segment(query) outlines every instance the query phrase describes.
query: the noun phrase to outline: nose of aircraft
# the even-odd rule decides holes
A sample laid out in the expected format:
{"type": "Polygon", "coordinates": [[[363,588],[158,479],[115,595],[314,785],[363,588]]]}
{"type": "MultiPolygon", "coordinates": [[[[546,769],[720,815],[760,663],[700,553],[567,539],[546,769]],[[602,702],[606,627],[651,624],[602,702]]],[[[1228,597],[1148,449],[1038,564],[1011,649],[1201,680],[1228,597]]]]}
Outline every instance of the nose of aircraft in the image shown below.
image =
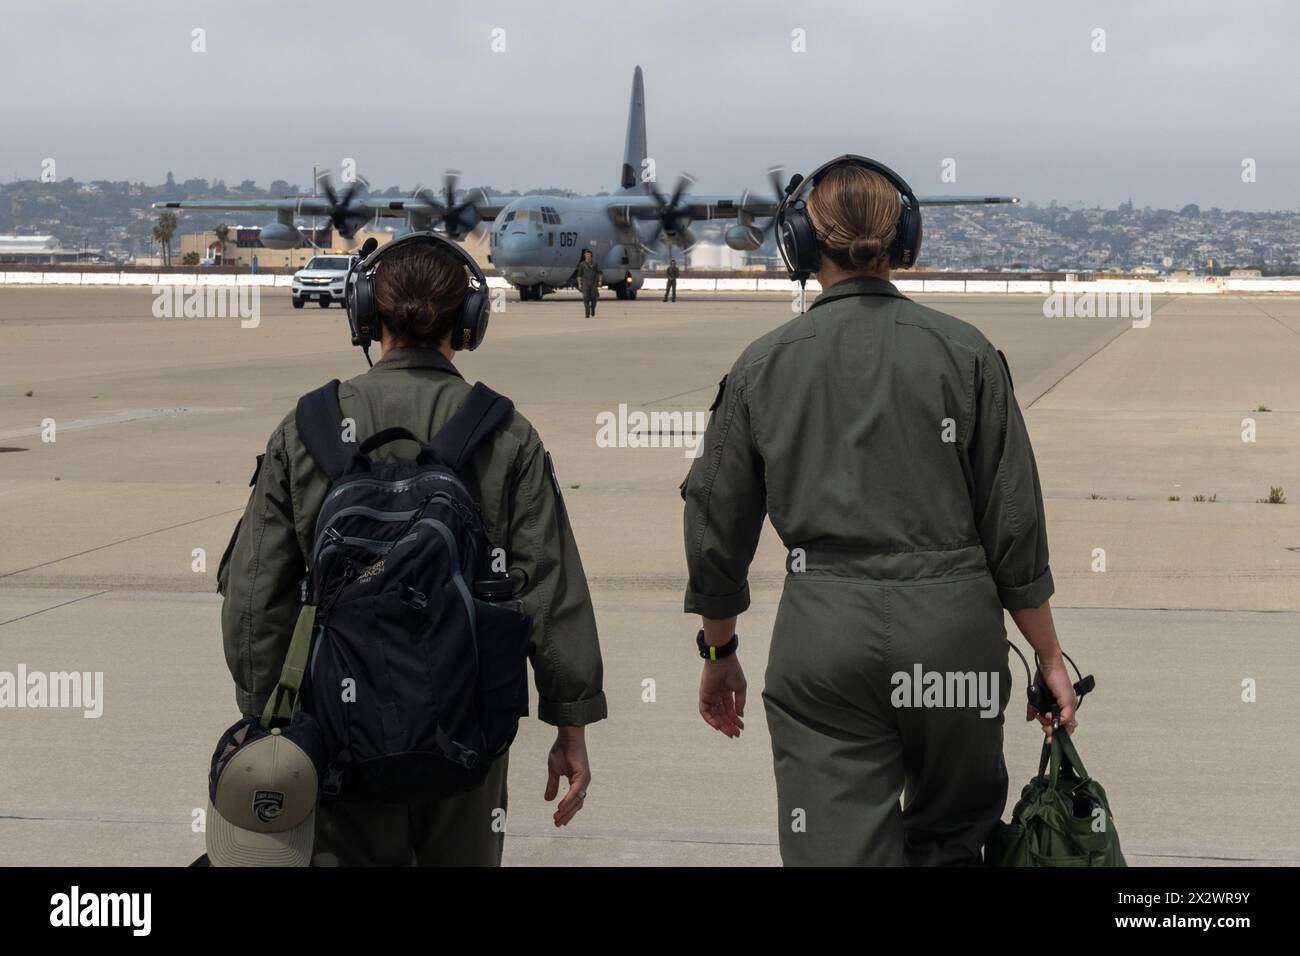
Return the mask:
{"type": "Polygon", "coordinates": [[[541,247],[542,243],[541,237],[526,232],[509,232],[499,238],[497,249],[497,253],[503,263],[535,251],[541,247]]]}

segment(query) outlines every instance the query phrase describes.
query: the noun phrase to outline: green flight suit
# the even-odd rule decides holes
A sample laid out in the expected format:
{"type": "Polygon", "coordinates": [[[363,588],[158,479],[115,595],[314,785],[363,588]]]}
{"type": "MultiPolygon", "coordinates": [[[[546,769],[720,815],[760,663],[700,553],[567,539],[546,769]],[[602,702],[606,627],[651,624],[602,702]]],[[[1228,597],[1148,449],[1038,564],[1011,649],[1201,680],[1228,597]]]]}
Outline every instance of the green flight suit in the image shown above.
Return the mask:
{"type": "Polygon", "coordinates": [[[677,282],[679,275],[679,268],[675,265],[669,265],[666,270],[666,282],[664,300],[665,302],[669,301],[670,293],[672,302],[676,301],[677,282]]]}
{"type": "MultiPolygon", "coordinates": [[[[530,652],[539,699],[538,718],[552,725],[584,725],[606,717],[601,658],[589,590],[550,458],[531,424],[518,411],[494,437],[478,449],[462,477],[479,502],[492,546],[505,548],[509,566],[524,570],[528,584],[521,601],[535,623],[530,652]]],[[[226,658],[235,684],[237,706],[243,714],[260,714],[279,676],[300,604],[300,585],[328,482],[299,439],[291,411],[271,435],[252,482],[253,491],[218,571],[218,589],[224,596],[222,623],[226,658]]],[[[400,865],[412,862],[500,863],[502,839],[492,812],[506,809],[506,761],[501,759],[482,787],[458,797],[405,804],[336,805],[317,812],[317,862],[400,865]]],[[[354,419],[357,443],[386,427],[403,427],[428,441],[454,413],[471,389],[451,362],[436,349],[398,349],[389,352],[367,372],[339,385],[339,400],[344,417],[354,419]]],[[[375,453],[378,459],[413,454],[409,443],[398,442],[375,453]]]]}
{"type": "Polygon", "coordinates": [[[577,281],[583,295],[585,316],[590,317],[595,315],[596,307],[599,297],[599,291],[602,281],[602,272],[593,255],[590,261],[584,258],[577,267],[577,281]]]}
{"type": "Polygon", "coordinates": [[[822,292],[809,310],[748,346],[721,384],[703,446],[682,487],[689,582],[684,609],[718,620],[741,613],[750,603],[747,576],[765,514],[788,550],[787,574],[773,633],[763,697],[773,748],[782,859],[787,864],[973,864],[1005,805],[1007,789],[1001,726],[1011,684],[1002,611],[1043,605],[1053,592],[1040,487],[1030,443],[1003,360],[977,328],[911,301],[884,280],[853,277],[822,292]],[[896,693],[908,679],[932,672],[954,682],[954,691],[933,701],[896,693]],[[957,706],[960,675],[985,680],[987,707],[957,706]]]}

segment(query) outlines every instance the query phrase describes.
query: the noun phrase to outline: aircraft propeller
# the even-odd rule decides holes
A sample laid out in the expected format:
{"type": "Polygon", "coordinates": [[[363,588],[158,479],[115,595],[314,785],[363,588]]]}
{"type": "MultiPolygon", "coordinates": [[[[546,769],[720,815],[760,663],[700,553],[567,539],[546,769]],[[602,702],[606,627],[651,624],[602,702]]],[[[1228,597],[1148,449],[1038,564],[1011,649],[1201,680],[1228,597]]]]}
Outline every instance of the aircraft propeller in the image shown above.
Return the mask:
{"type": "Polygon", "coordinates": [[[666,199],[653,184],[649,188],[659,205],[658,215],[660,226],[660,235],[667,244],[688,248],[696,242],[689,227],[690,217],[687,207],[680,205],[680,201],[688,186],[694,185],[695,179],[688,174],[683,174],[678,180],[670,199],[666,199]]]}
{"type": "Polygon", "coordinates": [[[364,179],[359,177],[348,183],[342,194],[337,191],[329,175],[324,173],[319,181],[329,204],[329,219],[334,229],[346,239],[351,240],[358,229],[371,218],[369,211],[363,206],[353,206],[352,201],[358,189],[368,189],[368,185],[364,179]]]}
{"type": "Polygon", "coordinates": [[[748,230],[755,244],[755,248],[763,244],[775,227],[776,217],[769,215],[768,221],[762,226],[756,225],[753,221],[758,209],[779,205],[786,195],[786,188],[782,181],[784,168],[776,164],[767,170],[769,184],[772,190],[772,198],[754,198],[748,189],[742,196],[737,223],[748,230]]]}
{"type": "Polygon", "coordinates": [[[415,193],[439,211],[435,215],[441,219],[443,229],[449,238],[459,240],[470,234],[482,222],[478,209],[478,204],[468,193],[462,202],[456,203],[456,193],[459,171],[450,170],[445,173],[443,195],[440,199],[429,189],[422,189],[415,193]]]}

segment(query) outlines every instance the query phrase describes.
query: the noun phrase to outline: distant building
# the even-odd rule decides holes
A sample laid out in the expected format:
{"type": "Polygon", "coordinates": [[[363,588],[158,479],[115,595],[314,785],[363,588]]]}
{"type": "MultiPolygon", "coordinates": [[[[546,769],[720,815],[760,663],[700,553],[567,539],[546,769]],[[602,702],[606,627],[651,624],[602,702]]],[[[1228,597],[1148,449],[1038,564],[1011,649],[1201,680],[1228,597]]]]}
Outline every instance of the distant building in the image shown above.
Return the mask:
{"type": "Polygon", "coordinates": [[[74,260],[78,257],[76,251],[64,251],[58,238],[48,235],[21,236],[17,235],[0,235],[0,263],[49,264],[74,260]]]}
{"type": "MultiPolygon", "coordinates": [[[[178,232],[173,240],[172,266],[181,266],[187,253],[196,253],[201,261],[219,259],[224,266],[248,270],[255,256],[260,269],[302,268],[314,255],[357,250],[369,238],[373,237],[381,245],[393,239],[395,232],[360,228],[351,240],[346,240],[327,225],[313,232],[309,227],[299,226],[305,242],[297,249],[277,250],[263,247],[260,242],[261,227],[255,226],[232,226],[223,251],[217,256],[217,237],[212,230],[193,232],[178,232]]],[[[491,265],[487,260],[487,242],[485,237],[472,236],[462,244],[484,270],[491,270],[491,265]]]]}
{"type": "Polygon", "coordinates": [[[711,270],[744,268],[746,261],[746,254],[721,243],[700,242],[690,248],[686,255],[689,268],[711,270]]]}

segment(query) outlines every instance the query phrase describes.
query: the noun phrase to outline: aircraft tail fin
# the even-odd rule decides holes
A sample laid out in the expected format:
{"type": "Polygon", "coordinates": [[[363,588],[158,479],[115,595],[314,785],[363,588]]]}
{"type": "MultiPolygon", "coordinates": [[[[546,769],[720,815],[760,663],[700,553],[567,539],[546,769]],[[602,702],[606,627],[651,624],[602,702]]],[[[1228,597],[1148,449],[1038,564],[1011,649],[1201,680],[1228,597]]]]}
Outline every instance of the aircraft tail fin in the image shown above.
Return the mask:
{"type": "Polygon", "coordinates": [[[634,72],[628,118],[628,123],[623,164],[620,179],[620,193],[647,193],[647,185],[641,181],[643,162],[647,157],[644,89],[641,66],[637,66],[634,72]]]}

